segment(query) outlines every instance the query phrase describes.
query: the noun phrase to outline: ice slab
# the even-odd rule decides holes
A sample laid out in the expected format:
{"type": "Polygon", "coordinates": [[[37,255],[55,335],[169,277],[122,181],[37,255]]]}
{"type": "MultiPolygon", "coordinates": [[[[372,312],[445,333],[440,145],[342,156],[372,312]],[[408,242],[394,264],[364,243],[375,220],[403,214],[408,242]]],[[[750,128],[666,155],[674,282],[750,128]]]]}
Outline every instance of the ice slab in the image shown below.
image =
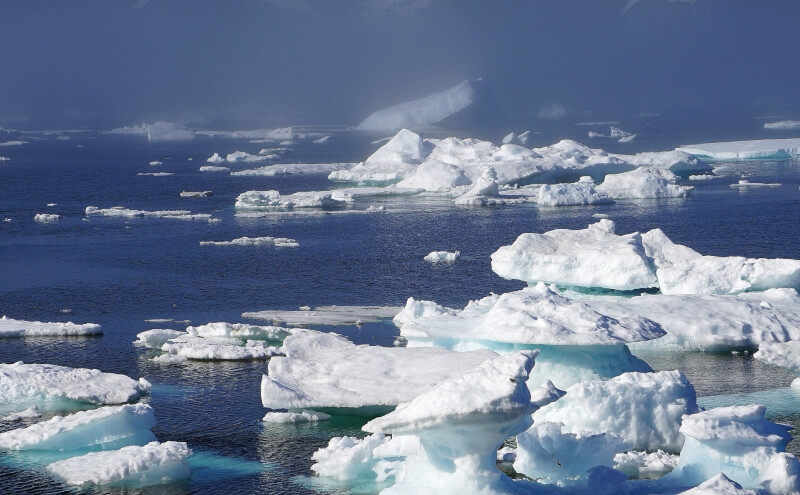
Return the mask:
{"type": "Polygon", "coordinates": [[[11,146],[18,146],[26,144],[28,144],[28,141],[17,140],[14,140],[10,141],[0,142],[0,146],[4,147],[11,146]]]}
{"type": "Polygon", "coordinates": [[[472,368],[497,354],[486,350],[462,353],[433,348],[388,348],[353,344],[339,335],[299,329],[282,343],[285,357],[276,357],[270,360],[268,372],[262,379],[261,396],[264,407],[272,409],[308,409],[358,413],[361,408],[367,415],[380,408],[386,410],[429,390],[443,380],[459,375],[466,370],[472,368]]]}
{"type": "Polygon", "coordinates": [[[100,325],[92,323],[78,324],[73,323],[28,321],[12,319],[4,316],[0,320],[0,338],[23,337],[62,336],[77,336],[100,335],[103,333],[100,325]]]}
{"type": "Polygon", "coordinates": [[[122,443],[126,445],[144,440],[150,441],[155,439],[149,429],[155,425],[156,421],[153,409],[147,404],[129,404],[120,406],[107,406],[92,410],[81,411],[65,416],[56,416],[48,420],[25,427],[0,433],[0,448],[7,450],[71,451],[89,448],[101,448],[122,443]]]}
{"type": "Polygon", "coordinates": [[[433,263],[448,262],[454,262],[461,256],[459,251],[450,252],[446,251],[433,251],[425,256],[423,259],[426,261],[433,263]]]}
{"type": "Polygon", "coordinates": [[[269,176],[300,175],[330,173],[334,171],[349,168],[356,165],[353,163],[321,163],[317,164],[311,163],[306,163],[284,164],[282,163],[258,168],[238,171],[230,173],[233,176],[269,176]]]}
{"type": "Polygon", "coordinates": [[[201,166],[199,169],[200,172],[226,172],[230,171],[230,167],[218,166],[201,166]]]}
{"type": "Polygon", "coordinates": [[[156,177],[171,176],[175,174],[171,172],[170,172],[141,172],[136,174],[139,176],[152,176],[156,177]]]}
{"type": "Polygon", "coordinates": [[[589,432],[600,433],[609,431],[620,436],[635,450],[648,451],[663,450],[669,452],[679,452],[684,442],[681,427],[683,415],[699,412],[694,389],[681,371],[664,371],[656,373],[626,373],[606,381],[590,381],[576,384],[568,388],[564,397],[536,411],[533,416],[535,424],[546,422],[563,423],[565,432],[574,433],[589,432]]]}
{"type": "Polygon", "coordinates": [[[39,213],[34,216],[34,221],[40,223],[56,223],[61,219],[61,215],[53,214],[39,213]]]}
{"type": "Polygon", "coordinates": [[[800,121],[786,120],[787,121],[771,122],[764,123],[763,127],[764,129],[781,130],[791,130],[800,129],[800,121]]]}
{"type": "Polygon", "coordinates": [[[293,239],[266,236],[262,237],[243,237],[234,239],[230,241],[200,241],[200,246],[254,246],[273,245],[276,247],[297,247],[300,245],[293,239]]]}
{"type": "Polygon", "coordinates": [[[677,150],[689,153],[703,159],[722,161],[757,160],[770,160],[787,159],[800,155],[800,138],[792,138],[790,139],[772,139],[694,144],[677,148],[677,150]]]}
{"type": "Polygon", "coordinates": [[[304,208],[330,208],[340,206],[345,203],[332,198],[332,191],[321,191],[317,192],[311,191],[303,192],[299,192],[287,195],[281,195],[278,191],[272,190],[265,191],[248,191],[239,195],[235,204],[235,208],[247,210],[265,210],[304,208]]]}
{"type": "Polygon", "coordinates": [[[213,191],[181,191],[180,193],[180,197],[194,198],[195,197],[209,197],[213,195],[213,191]]]}
{"type": "Polygon", "coordinates": [[[102,485],[123,483],[127,486],[141,487],[168,483],[188,478],[191,474],[191,469],[187,460],[192,453],[185,442],[168,441],[163,443],[151,442],[143,446],[130,446],[117,450],[91,453],[56,462],[47,466],[47,471],[69,485],[102,485]]]}
{"type": "Polygon", "coordinates": [[[0,403],[8,403],[31,397],[46,396],[63,397],[93,404],[119,404],[136,400],[149,392],[150,384],[145,379],[134,380],[124,375],[112,373],[105,373],[95,369],[71,368],[46,364],[25,364],[20,362],[13,364],[0,364],[0,403]]]}
{"type": "Polygon", "coordinates": [[[265,360],[282,353],[279,347],[271,346],[263,340],[252,339],[244,341],[233,338],[219,338],[200,337],[192,335],[185,335],[170,339],[162,345],[161,350],[174,356],[195,360],[265,360]]]}
{"type": "Polygon", "coordinates": [[[612,196],[602,191],[598,191],[597,187],[591,177],[585,176],[575,183],[553,184],[544,184],[539,188],[538,193],[537,204],[545,206],[568,206],[602,204],[614,203],[612,196]]]}
{"type": "Polygon", "coordinates": [[[130,209],[120,206],[102,209],[95,206],[87,206],[85,209],[85,216],[102,216],[128,218],[155,217],[160,217],[173,218],[186,215],[191,215],[191,212],[187,210],[165,210],[151,211],[130,209]]]}
{"type": "Polygon", "coordinates": [[[259,154],[255,155],[242,151],[235,151],[227,155],[225,159],[226,163],[254,163],[275,160],[280,158],[278,154],[261,155],[259,154]]]}
{"type": "Polygon", "coordinates": [[[345,306],[344,306],[320,306],[313,309],[303,309],[295,311],[289,310],[281,310],[246,312],[242,314],[242,318],[258,319],[265,320],[276,325],[303,326],[347,325],[374,322],[392,318],[404,308],[400,307],[345,306]]]}
{"type": "Polygon", "coordinates": [[[267,129],[241,130],[226,131],[224,130],[199,130],[195,134],[210,137],[217,137],[233,139],[264,140],[266,141],[292,139],[294,135],[293,127],[284,127],[282,128],[267,129]]]}
{"type": "Polygon", "coordinates": [[[779,183],[765,183],[751,182],[747,180],[739,180],[738,183],[730,184],[730,187],[735,188],[740,188],[761,187],[779,187],[783,184],[779,183]]]}
{"type": "Polygon", "coordinates": [[[270,423],[293,423],[316,422],[330,419],[331,416],[325,413],[306,409],[304,409],[299,412],[269,412],[263,417],[262,421],[270,423]]]}

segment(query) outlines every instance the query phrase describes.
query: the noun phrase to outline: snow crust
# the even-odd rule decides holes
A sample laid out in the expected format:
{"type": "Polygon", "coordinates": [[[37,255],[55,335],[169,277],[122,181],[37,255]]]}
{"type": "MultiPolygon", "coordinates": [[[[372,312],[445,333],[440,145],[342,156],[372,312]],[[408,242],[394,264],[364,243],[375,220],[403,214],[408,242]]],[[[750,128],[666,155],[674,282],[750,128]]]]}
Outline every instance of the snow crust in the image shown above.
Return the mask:
{"type": "Polygon", "coordinates": [[[380,406],[391,408],[429,390],[443,380],[450,378],[476,366],[496,354],[486,350],[462,353],[433,348],[388,348],[353,344],[340,335],[304,330],[297,330],[283,341],[284,357],[275,357],[269,361],[268,374],[263,376],[261,387],[262,404],[268,409],[310,409],[319,410],[347,408],[351,410],[380,406]]]}
{"type": "Polygon", "coordinates": [[[139,487],[167,483],[188,478],[192,472],[187,459],[193,453],[184,442],[167,441],[163,443],[151,442],[143,446],[128,446],[118,450],[90,453],[56,462],[47,466],[46,470],[69,485],[104,485],[124,482],[128,486],[132,485],[139,487]]]}
{"type": "Polygon", "coordinates": [[[124,375],[102,372],[96,369],[72,368],[46,364],[25,364],[20,362],[12,364],[0,364],[0,403],[8,403],[27,398],[47,396],[57,396],[94,404],[117,404],[130,402],[138,399],[149,392],[150,384],[145,379],[134,380],[124,375]]]}
{"type": "Polygon", "coordinates": [[[0,338],[23,337],[60,336],[76,336],[99,335],[103,333],[99,324],[90,323],[80,324],[69,322],[64,323],[60,322],[47,322],[16,320],[3,316],[0,320],[0,338]]]}
{"type": "Polygon", "coordinates": [[[687,145],[676,149],[691,154],[703,159],[726,161],[749,160],[784,159],[800,156],[800,138],[791,138],[789,139],[771,139],[708,143],[687,145]]]}

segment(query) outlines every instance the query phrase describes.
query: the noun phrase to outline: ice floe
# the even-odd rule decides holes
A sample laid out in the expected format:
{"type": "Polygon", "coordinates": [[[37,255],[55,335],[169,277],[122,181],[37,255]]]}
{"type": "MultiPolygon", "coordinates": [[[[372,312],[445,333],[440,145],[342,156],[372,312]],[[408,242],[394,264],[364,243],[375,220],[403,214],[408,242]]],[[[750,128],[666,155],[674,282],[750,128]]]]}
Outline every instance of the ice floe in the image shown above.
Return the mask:
{"type": "Polygon", "coordinates": [[[158,160],[154,160],[154,161],[149,162],[149,165],[152,166],[159,166],[163,165],[163,162],[158,160]]]}
{"type": "Polygon", "coordinates": [[[800,340],[795,340],[787,342],[764,342],[760,344],[759,350],[752,356],[767,363],[785,368],[799,375],[799,377],[792,382],[792,388],[800,388],[800,340]]]}
{"type": "Polygon", "coordinates": [[[40,223],[56,223],[61,219],[61,215],[53,214],[39,213],[34,216],[34,221],[40,223]]]}
{"type": "Polygon", "coordinates": [[[263,421],[269,423],[293,423],[314,422],[328,420],[331,416],[325,413],[304,409],[299,412],[277,412],[273,411],[266,413],[262,420],[263,421]]]}
{"type": "Polygon", "coordinates": [[[187,210],[161,210],[153,211],[129,209],[121,206],[106,208],[99,208],[95,206],[86,206],[85,211],[86,217],[99,216],[125,218],[159,218],[194,221],[196,220],[205,221],[210,223],[214,220],[210,214],[194,214],[187,210]]]}
{"type": "Polygon", "coordinates": [[[539,187],[536,201],[539,205],[548,206],[564,206],[606,204],[614,202],[612,196],[603,191],[599,191],[591,177],[585,176],[575,183],[553,184],[544,184],[539,187]]]}
{"type": "Polygon", "coordinates": [[[172,176],[175,174],[171,172],[141,172],[136,174],[139,176],[152,176],[157,177],[172,176]]]}
{"type": "Polygon", "coordinates": [[[150,392],[150,383],[141,378],[137,381],[120,374],[102,372],[96,369],[72,368],[46,364],[25,364],[21,362],[12,364],[0,364],[0,403],[9,403],[23,399],[54,397],[62,397],[92,404],[118,404],[134,401],[150,392]]]}
{"type": "Polygon", "coordinates": [[[37,406],[33,405],[26,409],[18,412],[12,413],[1,418],[0,420],[9,422],[13,422],[20,421],[24,419],[31,419],[38,418],[42,416],[42,414],[37,406]]]}
{"type": "Polygon", "coordinates": [[[450,262],[454,262],[461,256],[459,251],[450,252],[446,251],[433,251],[425,256],[423,260],[433,263],[450,262]]]}
{"type": "Polygon", "coordinates": [[[180,191],[180,197],[185,197],[189,198],[198,197],[209,197],[213,195],[212,191],[207,190],[207,191],[180,191]]]}
{"type": "Polygon", "coordinates": [[[324,136],[314,140],[313,141],[314,144],[322,144],[326,143],[330,140],[332,136],[328,135],[324,136]]]}
{"type": "Polygon", "coordinates": [[[287,164],[281,163],[258,168],[232,172],[231,176],[275,176],[316,174],[329,173],[351,167],[355,165],[354,163],[322,163],[318,164],[310,163],[303,163],[287,164]]]}
{"type": "Polygon", "coordinates": [[[13,141],[0,142],[0,146],[5,147],[14,146],[18,146],[26,144],[28,144],[28,141],[16,140],[11,140],[13,141]]]}
{"type": "Polygon", "coordinates": [[[75,336],[98,335],[102,334],[101,325],[92,323],[78,324],[70,322],[47,322],[16,320],[3,316],[0,320],[0,338],[19,337],[65,336],[75,336]]]}
{"type": "Polygon", "coordinates": [[[688,145],[677,148],[677,150],[689,153],[702,159],[724,161],[749,160],[766,160],[787,159],[800,155],[800,138],[792,138],[788,139],[772,139],[709,143],[688,145]]]}
{"type": "Polygon", "coordinates": [[[210,137],[217,137],[233,139],[247,139],[253,141],[268,141],[292,139],[294,135],[293,127],[284,127],[282,128],[243,130],[226,131],[220,130],[198,130],[195,134],[210,137]]]}
{"type": "Polygon", "coordinates": [[[221,156],[217,153],[215,152],[213,155],[206,160],[209,163],[214,163],[216,164],[225,163],[226,159],[221,156]]]}
{"type": "Polygon", "coordinates": [[[218,166],[201,166],[199,169],[200,172],[226,172],[230,171],[230,167],[218,166]]]}
{"type": "Polygon", "coordinates": [[[200,241],[200,246],[252,246],[273,245],[276,247],[296,247],[300,245],[294,239],[275,237],[263,236],[265,237],[243,237],[234,239],[230,241],[200,241]]]}
{"type": "Polygon", "coordinates": [[[779,187],[783,184],[779,183],[767,183],[751,182],[747,180],[742,179],[735,183],[730,185],[730,187],[738,188],[761,187],[779,187]]]}
{"type": "Polygon", "coordinates": [[[133,344],[142,345],[152,348],[159,349],[169,340],[186,334],[186,332],[169,329],[151,329],[137,334],[137,339],[133,344]]]}
{"type": "Polygon", "coordinates": [[[800,121],[786,120],[787,121],[771,122],[764,123],[763,127],[764,129],[781,130],[791,130],[800,129],[800,121]]]}
{"type": "Polygon", "coordinates": [[[278,347],[271,346],[266,342],[259,340],[252,340],[242,341],[238,339],[228,338],[198,337],[190,335],[185,335],[170,339],[162,345],[161,350],[179,358],[183,358],[195,360],[265,360],[282,352],[278,347]]]}
{"type": "Polygon", "coordinates": [[[192,453],[185,442],[168,441],[163,443],[151,442],[143,446],[132,445],[116,450],[90,453],[56,462],[47,466],[47,471],[69,485],[102,485],[123,483],[127,486],[141,487],[172,482],[189,478],[192,470],[187,459],[192,453]]]}
{"type": "Polygon", "coordinates": [[[276,310],[252,312],[246,312],[242,314],[243,318],[266,320],[276,325],[303,326],[349,325],[381,321],[392,318],[404,308],[400,307],[345,306],[321,306],[311,309],[310,307],[297,310],[276,310]]]}
{"type": "Polygon", "coordinates": [[[299,192],[287,195],[281,195],[278,191],[272,190],[265,191],[248,191],[243,193],[238,196],[235,204],[235,208],[245,210],[266,210],[305,208],[329,208],[342,205],[345,202],[337,200],[332,197],[334,191],[316,191],[299,192]]]}
{"type": "Polygon", "coordinates": [[[390,409],[400,403],[407,401],[432,388],[443,380],[454,377],[496,355],[492,351],[456,352],[434,348],[388,348],[353,344],[340,335],[298,329],[282,343],[285,356],[270,359],[268,375],[262,377],[261,394],[263,406],[270,409],[288,409],[292,412],[307,409],[328,412],[358,413],[372,415],[377,411],[390,409]]]}
{"type": "Polygon", "coordinates": [[[694,189],[690,186],[683,186],[676,184],[677,176],[668,169],[650,168],[639,168],[628,172],[617,174],[608,174],[601,185],[596,186],[597,191],[605,194],[614,199],[639,199],[685,197],[694,189]]]}
{"type": "Polygon", "coordinates": [[[757,495],[755,491],[745,489],[739,484],[733,481],[723,473],[720,473],[715,476],[702,483],[696,487],[686,491],[680,492],[680,495],[757,495]]]}
{"type": "MultiPolygon", "coordinates": [[[[279,156],[275,154],[265,155],[255,155],[240,151],[236,151],[229,154],[225,157],[225,162],[230,163],[251,163],[275,160],[279,158],[279,156]]],[[[211,163],[221,163],[217,161],[211,163]]],[[[208,160],[210,163],[211,159],[208,160]]]]}

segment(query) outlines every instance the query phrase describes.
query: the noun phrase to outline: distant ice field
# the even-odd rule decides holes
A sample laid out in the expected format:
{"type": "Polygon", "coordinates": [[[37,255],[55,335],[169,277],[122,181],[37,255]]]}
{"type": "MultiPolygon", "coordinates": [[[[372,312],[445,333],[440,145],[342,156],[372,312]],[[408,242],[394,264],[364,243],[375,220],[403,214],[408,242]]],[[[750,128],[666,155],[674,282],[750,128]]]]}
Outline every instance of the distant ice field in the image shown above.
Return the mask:
{"type": "MultiPolygon", "coordinates": [[[[540,233],[559,228],[582,229],[597,220],[592,215],[608,215],[623,233],[660,228],[674,241],[708,255],[800,259],[800,162],[793,160],[735,163],[714,162],[722,178],[711,181],[678,181],[696,188],[688,198],[619,201],[613,204],[561,207],[516,206],[475,208],[457,207],[451,199],[430,197],[376,197],[325,212],[284,212],[236,217],[235,197],[248,190],[278,190],[282,195],[335,188],[326,174],[238,176],[198,171],[213,152],[224,156],[238,150],[255,154],[268,144],[249,143],[247,139],[200,138],[187,142],[151,142],[131,136],[93,135],[33,142],[4,151],[11,159],[0,164],[0,180],[6,193],[0,196],[0,229],[0,313],[16,319],[101,324],[104,336],[58,338],[42,337],[3,340],[0,362],[46,363],[89,368],[147,378],[153,385],[148,401],[159,421],[152,430],[159,441],[187,442],[196,455],[190,480],[157,488],[157,493],[315,493],[308,484],[297,484],[295,477],[310,475],[311,455],[333,436],[362,435],[363,418],[336,417],[318,424],[266,424],[258,388],[268,363],[260,361],[161,363],[150,360],[155,351],[131,345],[137,333],[153,328],[185,329],[187,325],[219,321],[259,323],[242,317],[242,313],[324,306],[403,306],[409,297],[434,301],[450,307],[462,307],[470,300],[523,288],[524,282],[501,279],[491,271],[490,254],[527,231],[540,233]],[[211,215],[220,222],[84,216],[88,205],[153,211],[182,210],[211,215]],[[208,247],[199,242],[265,236],[295,239],[300,246],[284,250],[271,245],[208,247]],[[433,250],[460,251],[457,263],[427,263],[423,258],[433,250]],[[774,188],[730,188],[740,180],[783,184],[774,188]],[[175,174],[155,179],[136,175],[150,170],[151,161],[162,161],[158,170],[175,174]],[[32,218],[41,212],[62,215],[58,223],[37,223],[32,218]],[[180,191],[214,191],[211,197],[180,198],[180,191]],[[386,207],[366,214],[366,206],[386,207]]],[[[656,370],[682,370],[708,404],[721,405],[732,394],[755,394],[779,387],[788,387],[795,375],[742,354],[671,353],[639,355],[656,370]]],[[[283,163],[355,163],[374,153],[383,134],[325,131],[333,137],[322,145],[300,139],[283,153],[283,163]]],[[[0,454],[1,491],[25,493],[61,493],[66,487],[20,457],[0,454]]],[[[399,332],[391,323],[367,322],[360,326],[310,327],[344,334],[354,342],[391,346],[399,332]]],[[[784,401],[775,418],[800,428],[800,402],[784,401]]],[[[645,140],[643,151],[669,150],[676,145],[645,140]]],[[[60,412],[58,403],[42,410],[44,420],[60,412]]],[[[120,489],[87,489],[85,493],[121,493],[120,489]]],[[[232,164],[231,172],[254,167],[250,164],[232,164]]],[[[1,432],[21,425],[0,422],[1,432]]],[[[631,153],[621,145],[609,152],[631,153]]],[[[800,453],[796,440],[787,450],[800,453]]]]}

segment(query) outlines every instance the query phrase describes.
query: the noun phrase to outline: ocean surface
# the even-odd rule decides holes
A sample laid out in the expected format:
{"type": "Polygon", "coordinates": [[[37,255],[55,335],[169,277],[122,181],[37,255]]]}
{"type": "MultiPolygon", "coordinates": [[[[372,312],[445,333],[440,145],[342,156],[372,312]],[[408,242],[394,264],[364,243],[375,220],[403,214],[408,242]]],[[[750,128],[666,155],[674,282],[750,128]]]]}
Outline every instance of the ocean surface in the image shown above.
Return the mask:
{"type": "MultiPolygon", "coordinates": [[[[153,351],[131,345],[137,333],[152,328],[184,329],[186,325],[217,321],[242,322],[242,312],[326,305],[401,306],[410,296],[462,308],[469,300],[521,288],[523,283],[501,279],[490,270],[489,255],[524,232],[542,232],[558,228],[585,228],[597,213],[608,214],[620,233],[661,228],[672,240],[709,255],[800,258],[800,162],[793,161],[732,163],[733,176],[691,184],[697,188],[689,198],[676,200],[620,201],[612,205],[546,208],[533,206],[463,208],[446,199],[394,198],[366,202],[387,208],[377,214],[346,208],[325,213],[287,213],[255,218],[235,217],[234,198],[243,191],[274,189],[284,193],[335,188],[325,174],[281,177],[241,177],[197,171],[213,152],[256,151],[265,146],[243,140],[199,137],[193,142],[149,143],[142,137],[86,133],[25,135],[26,145],[0,148],[0,155],[12,158],[0,163],[0,217],[11,221],[0,223],[0,313],[16,319],[102,324],[103,337],[6,339],[0,342],[0,362],[46,363],[99,369],[148,379],[153,385],[152,394],[144,400],[153,406],[159,423],[153,430],[159,440],[186,441],[195,452],[190,481],[147,489],[124,488],[74,489],[53,480],[35,458],[0,453],[0,493],[244,493],[299,494],[320,492],[348,493],[348,487],[321,486],[310,477],[311,454],[335,435],[360,435],[364,419],[341,417],[317,424],[281,425],[263,423],[259,384],[267,362],[190,362],[169,365],[151,362],[153,351]],[[127,219],[83,216],[89,205],[150,210],[182,209],[212,214],[220,223],[156,218],[127,219]],[[228,240],[244,236],[268,236],[296,238],[299,248],[200,246],[199,241],[228,240]],[[432,266],[421,258],[432,250],[459,250],[462,256],[456,263],[432,266]],[[728,186],[743,177],[753,182],[781,182],[782,187],[738,189],[728,186]],[[37,213],[55,213],[63,216],[57,223],[41,224],[32,219],[37,213]],[[180,191],[214,191],[209,198],[181,198],[180,191]],[[149,172],[172,172],[171,176],[139,176],[149,172]]],[[[742,355],[701,353],[644,354],[653,369],[682,369],[693,383],[704,406],[769,401],[771,419],[800,426],[800,395],[786,388],[795,376],[742,355]]],[[[357,162],[379,147],[371,142],[380,136],[335,130],[325,145],[301,139],[280,158],[283,163],[357,162]]],[[[344,334],[355,342],[391,346],[398,332],[392,324],[372,323],[357,327],[317,327],[344,334]]],[[[638,144],[636,150],[670,150],[676,145],[665,138],[638,144]]],[[[260,164],[233,164],[232,169],[255,168],[260,164]]],[[[0,422],[1,431],[21,426],[0,422]]],[[[618,146],[608,151],[625,152],[630,149],[618,146]]]]}

